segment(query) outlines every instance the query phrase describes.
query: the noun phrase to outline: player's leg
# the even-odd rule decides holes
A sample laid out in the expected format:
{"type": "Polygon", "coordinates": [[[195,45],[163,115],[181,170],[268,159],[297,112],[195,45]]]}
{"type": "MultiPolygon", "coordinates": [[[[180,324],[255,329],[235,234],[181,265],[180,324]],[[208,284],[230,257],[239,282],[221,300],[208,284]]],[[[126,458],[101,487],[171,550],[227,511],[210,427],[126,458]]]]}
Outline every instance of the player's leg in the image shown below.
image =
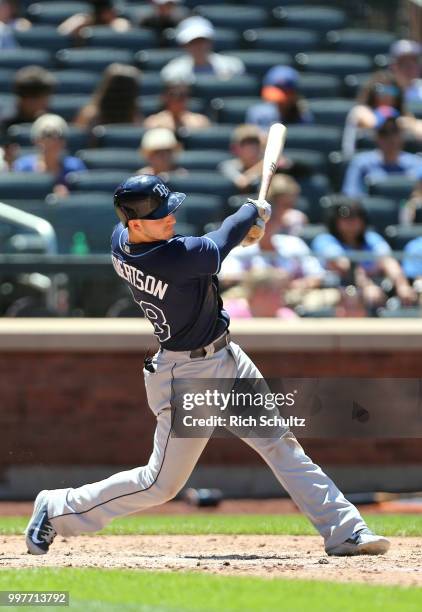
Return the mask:
{"type": "MultiPolygon", "coordinates": [[[[244,438],[245,442],[260,454],[272,470],[276,477],[300,509],[310,520],[323,537],[326,549],[331,549],[344,542],[359,530],[367,526],[356,507],[348,501],[330,478],[308,457],[292,432],[286,429],[278,438],[244,438]]],[[[258,378],[262,375],[247,355],[236,345],[232,343],[232,351],[237,363],[239,377],[258,378]]]]}

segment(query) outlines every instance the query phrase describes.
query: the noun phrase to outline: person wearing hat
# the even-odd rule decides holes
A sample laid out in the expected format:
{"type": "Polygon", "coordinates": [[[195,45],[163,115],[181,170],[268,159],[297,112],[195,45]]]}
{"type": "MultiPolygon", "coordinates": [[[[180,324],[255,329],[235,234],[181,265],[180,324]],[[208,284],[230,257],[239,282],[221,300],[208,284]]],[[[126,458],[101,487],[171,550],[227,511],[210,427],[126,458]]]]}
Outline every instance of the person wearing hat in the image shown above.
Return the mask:
{"type": "Polygon", "coordinates": [[[76,171],[82,171],[87,169],[82,160],[76,157],[66,155],[65,149],[68,132],[68,126],[65,120],[60,116],[53,114],[44,114],[33,123],[31,130],[31,139],[38,151],[33,154],[28,154],[20,157],[13,163],[13,170],[19,172],[26,172],[49,173],[56,178],[55,194],[64,195],[68,194],[67,183],[67,178],[69,173],[76,171]]]}
{"type": "Polygon", "coordinates": [[[219,171],[227,178],[232,181],[238,191],[244,193],[249,193],[257,190],[261,179],[262,170],[263,148],[263,135],[261,131],[257,126],[245,124],[237,127],[233,132],[231,138],[231,150],[235,157],[221,162],[218,167],[219,171]]]}
{"type": "Polygon", "coordinates": [[[281,173],[275,175],[272,180],[268,193],[268,199],[273,206],[274,214],[278,219],[280,224],[280,230],[288,234],[298,235],[303,228],[310,222],[306,214],[297,208],[298,201],[301,191],[300,186],[293,177],[281,173]]]}
{"type": "Polygon", "coordinates": [[[177,172],[186,173],[186,170],[178,166],[175,156],[180,147],[177,141],[173,131],[166,128],[154,128],[145,132],[141,142],[140,154],[148,164],[139,170],[137,174],[148,174],[160,176],[164,180],[168,180],[168,173],[173,172],[177,172]]]}
{"type": "Polygon", "coordinates": [[[406,102],[422,102],[422,72],[421,67],[422,45],[412,40],[398,40],[390,47],[390,68],[398,82],[405,92],[405,98],[406,102]]]}
{"type": "Polygon", "coordinates": [[[204,74],[216,77],[222,80],[227,80],[234,76],[244,73],[245,69],[243,62],[238,58],[224,55],[213,52],[214,27],[210,21],[200,16],[194,16],[186,18],[180,23],[176,31],[176,42],[186,51],[183,55],[172,60],[162,69],[161,74],[164,81],[182,81],[188,83],[192,83],[197,75],[204,74]]]}
{"type": "Polygon", "coordinates": [[[377,308],[385,303],[387,296],[380,285],[382,278],[388,278],[396,293],[404,305],[409,305],[415,302],[416,294],[408,282],[400,265],[392,255],[390,247],[381,235],[372,230],[368,229],[369,220],[366,211],[359,200],[339,194],[332,197],[332,203],[327,210],[326,221],[328,232],[317,235],[314,239],[311,246],[312,250],[318,257],[326,269],[337,274],[340,286],[355,286],[360,293],[369,313],[375,314],[377,308]],[[359,251],[368,253],[368,259],[362,259],[356,264],[352,262],[348,255],[349,251],[359,251]]]}
{"type": "Polygon", "coordinates": [[[400,174],[410,177],[417,177],[422,167],[422,160],[420,156],[403,151],[403,136],[399,112],[392,107],[382,106],[374,111],[376,123],[375,125],[377,149],[356,154],[351,160],[347,168],[342,189],[343,193],[351,197],[360,197],[368,192],[368,183],[374,180],[379,180],[392,174],[400,174]]]}
{"type": "Polygon", "coordinates": [[[299,75],[297,71],[289,66],[278,65],[273,67],[265,74],[262,85],[261,95],[263,102],[252,106],[247,111],[245,119],[246,123],[256,124],[266,131],[274,122],[281,122],[285,124],[310,123],[313,119],[311,114],[306,108],[303,98],[299,97],[298,86],[299,75]]]}
{"type": "Polygon", "coordinates": [[[186,10],[182,5],[184,0],[150,0],[150,11],[142,15],[139,22],[139,26],[153,29],[158,35],[160,39],[160,46],[169,46],[170,42],[165,35],[165,30],[176,28],[181,21],[188,16],[186,10]]]}

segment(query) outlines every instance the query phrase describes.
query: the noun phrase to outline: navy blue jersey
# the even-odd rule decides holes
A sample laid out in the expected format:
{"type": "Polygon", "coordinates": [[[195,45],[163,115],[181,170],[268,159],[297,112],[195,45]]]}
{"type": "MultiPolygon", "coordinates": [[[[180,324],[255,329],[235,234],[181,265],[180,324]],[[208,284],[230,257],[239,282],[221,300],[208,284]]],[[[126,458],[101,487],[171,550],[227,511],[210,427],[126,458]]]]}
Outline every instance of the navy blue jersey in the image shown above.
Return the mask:
{"type": "Polygon", "coordinates": [[[170,240],[145,243],[128,243],[128,231],[121,223],[115,227],[112,237],[112,262],[117,274],[127,282],[135,300],[154,327],[154,333],[163,348],[171,350],[193,350],[211,343],[227,329],[229,324],[229,315],[223,308],[223,304],[220,296],[217,276],[222,262],[232,248],[241,242],[257,218],[257,209],[251,204],[245,204],[237,212],[226,219],[219,229],[200,237],[192,237],[176,236],[170,240]]]}

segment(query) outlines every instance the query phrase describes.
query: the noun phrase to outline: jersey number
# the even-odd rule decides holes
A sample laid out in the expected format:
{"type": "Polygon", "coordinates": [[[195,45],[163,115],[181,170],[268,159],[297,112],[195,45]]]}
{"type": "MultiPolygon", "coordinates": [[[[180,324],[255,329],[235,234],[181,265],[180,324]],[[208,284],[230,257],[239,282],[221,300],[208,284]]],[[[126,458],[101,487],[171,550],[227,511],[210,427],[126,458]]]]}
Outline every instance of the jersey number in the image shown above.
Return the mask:
{"type": "Polygon", "coordinates": [[[139,301],[138,303],[142,309],[146,318],[153,324],[154,328],[154,333],[158,338],[161,344],[162,343],[169,339],[171,335],[169,326],[167,322],[164,314],[162,310],[153,304],[143,301],[139,301]]]}

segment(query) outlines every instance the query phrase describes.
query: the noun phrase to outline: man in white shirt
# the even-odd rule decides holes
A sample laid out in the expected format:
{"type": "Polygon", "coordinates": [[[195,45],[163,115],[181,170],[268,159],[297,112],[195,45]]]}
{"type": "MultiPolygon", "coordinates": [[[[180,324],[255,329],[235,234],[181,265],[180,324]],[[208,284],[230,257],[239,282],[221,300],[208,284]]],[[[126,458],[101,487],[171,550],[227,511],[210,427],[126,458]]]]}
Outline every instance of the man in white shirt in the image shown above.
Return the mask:
{"type": "Polygon", "coordinates": [[[161,74],[164,81],[175,81],[189,83],[194,82],[196,76],[200,74],[207,74],[223,80],[227,80],[246,71],[243,62],[235,57],[214,53],[213,48],[214,28],[211,22],[200,16],[193,16],[182,21],[176,31],[176,42],[183,47],[186,53],[172,60],[162,69],[161,74]]]}

